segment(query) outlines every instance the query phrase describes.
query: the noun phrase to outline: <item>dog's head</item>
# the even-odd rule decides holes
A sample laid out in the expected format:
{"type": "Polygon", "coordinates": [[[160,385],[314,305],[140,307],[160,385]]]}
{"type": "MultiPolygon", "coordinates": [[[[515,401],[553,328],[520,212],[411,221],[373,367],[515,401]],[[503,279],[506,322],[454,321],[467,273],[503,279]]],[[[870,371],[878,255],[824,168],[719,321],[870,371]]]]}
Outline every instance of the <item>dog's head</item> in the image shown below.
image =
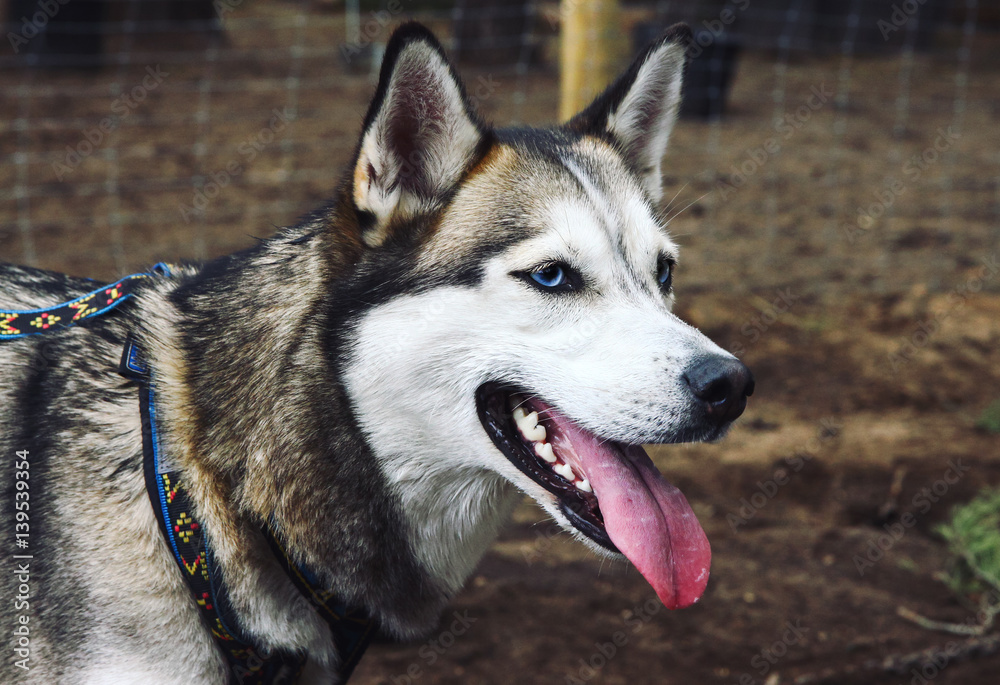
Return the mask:
{"type": "Polygon", "coordinates": [[[358,216],[369,270],[393,270],[380,278],[378,302],[358,316],[346,367],[347,389],[368,439],[407,498],[422,484],[437,488],[453,474],[454,491],[438,493],[454,506],[453,521],[461,536],[487,492],[482,481],[505,479],[531,496],[560,523],[597,551],[625,554],[651,583],[666,606],[687,606],[699,598],[707,582],[711,554],[704,532],[682,494],[662,478],[639,445],[716,439],[742,411],[754,385],[749,372],[739,361],[671,313],[677,249],[660,217],[661,163],[678,108],[689,29],[675,26],[642,53],[620,78],[570,123],[555,129],[493,130],[479,120],[441,48],[426,30],[411,24],[396,32],[387,49],[380,84],[365,123],[348,192],[358,216]],[[471,473],[480,479],[473,493],[461,492],[471,473]]]}

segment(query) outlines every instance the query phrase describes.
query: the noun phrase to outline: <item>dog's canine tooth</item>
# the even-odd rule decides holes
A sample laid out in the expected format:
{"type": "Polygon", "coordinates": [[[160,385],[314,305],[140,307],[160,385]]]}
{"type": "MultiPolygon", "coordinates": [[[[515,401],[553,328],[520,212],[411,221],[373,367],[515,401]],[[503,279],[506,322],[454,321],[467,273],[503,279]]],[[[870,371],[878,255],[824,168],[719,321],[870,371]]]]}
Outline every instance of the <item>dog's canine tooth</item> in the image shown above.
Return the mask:
{"type": "Polygon", "coordinates": [[[535,450],[536,454],[548,463],[555,463],[557,459],[554,454],[551,444],[539,442],[535,444],[535,450]]]}
{"type": "Polygon", "coordinates": [[[584,478],[584,479],[577,481],[574,483],[579,490],[590,493],[592,489],[588,479],[584,478]]]}
{"type": "Polygon", "coordinates": [[[526,431],[522,429],[522,432],[529,441],[536,442],[543,441],[546,437],[546,430],[542,425],[536,424],[533,428],[526,431]]]}
{"type": "Polygon", "coordinates": [[[544,440],[546,436],[546,429],[538,422],[538,413],[533,411],[525,416],[522,422],[518,422],[518,426],[523,436],[529,441],[536,442],[544,440]]]}
{"type": "Polygon", "coordinates": [[[515,410],[514,415],[515,420],[519,428],[523,430],[529,430],[533,428],[537,425],[538,414],[534,411],[529,413],[519,407],[519,410],[515,410]]]}

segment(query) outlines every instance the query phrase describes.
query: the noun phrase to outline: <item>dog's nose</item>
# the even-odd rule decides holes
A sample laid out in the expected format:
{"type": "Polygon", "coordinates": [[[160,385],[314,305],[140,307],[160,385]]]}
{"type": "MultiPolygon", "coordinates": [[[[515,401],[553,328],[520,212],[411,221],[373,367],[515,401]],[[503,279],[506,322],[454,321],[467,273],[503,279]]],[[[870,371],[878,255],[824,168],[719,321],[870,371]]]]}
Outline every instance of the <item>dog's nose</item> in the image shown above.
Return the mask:
{"type": "Polygon", "coordinates": [[[684,374],[684,378],[695,396],[704,403],[707,414],[721,423],[733,421],[742,414],[746,406],[747,397],[754,392],[754,379],[749,369],[737,359],[719,356],[707,356],[696,359],[684,374]]]}

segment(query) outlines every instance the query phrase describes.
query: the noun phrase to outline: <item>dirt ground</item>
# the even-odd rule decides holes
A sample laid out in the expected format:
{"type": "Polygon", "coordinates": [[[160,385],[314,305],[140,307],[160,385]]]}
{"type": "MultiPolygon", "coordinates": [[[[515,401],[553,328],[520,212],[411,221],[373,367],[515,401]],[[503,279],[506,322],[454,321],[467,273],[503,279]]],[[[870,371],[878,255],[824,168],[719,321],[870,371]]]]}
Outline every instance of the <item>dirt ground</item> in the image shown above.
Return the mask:
{"type": "MultiPolygon", "coordinates": [[[[429,642],[373,646],[352,680],[360,685],[428,683],[647,683],[739,685],[797,683],[994,683],[1000,664],[996,653],[949,660],[920,650],[944,652],[964,639],[918,627],[897,614],[900,609],[961,623],[974,616],[937,579],[949,561],[934,526],[983,487],[1000,485],[1000,437],[974,428],[981,411],[1000,397],[1000,276],[995,265],[1000,233],[997,151],[1000,147],[1000,41],[995,33],[978,36],[967,65],[956,57],[961,37],[946,35],[933,55],[801,58],[776,65],[773,54],[743,55],[726,119],[716,125],[684,120],[676,130],[666,168],[667,197],[676,196],[671,227],[684,249],[677,279],[679,313],[750,364],[758,385],[745,416],[720,444],[650,448],[661,471],[687,495],[713,543],[712,580],[699,605],[668,613],[634,569],[598,559],[554,529],[535,507],[524,503],[429,642]]],[[[367,75],[344,68],[327,33],[342,29],[333,10],[308,24],[269,29],[248,24],[230,34],[227,50],[251,55],[212,63],[152,52],[149,60],[93,73],[0,71],[0,139],[10,154],[0,172],[0,258],[106,279],[162,259],[206,258],[232,251],[314,207],[333,192],[352,148],[371,85],[367,75]],[[107,82],[140,83],[146,64],[160,64],[171,75],[88,157],[58,180],[54,167],[115,101],[107,82]],[[302,82],[293,102],[297,116],[250,160],[238,147],[267,128],[274,109],[290,105],[287,77],[293,67],[302,82]],[[205,181],[235,159],[242,169],[193,219],[184,215],[205,181]],[[294,39],[309,46],[295,66],[267,52],[294,39]],[[207,72],[212,78],[211,98],[198,88],[207,72]]],[[[556,108],[557,76],[540,68],[524,75],[465,71],[486,114],[499,123],[551,121],[556,108]]],[[[253,18],[284,18],[292,6],[277,2],[252,5],[253,18]]]]}

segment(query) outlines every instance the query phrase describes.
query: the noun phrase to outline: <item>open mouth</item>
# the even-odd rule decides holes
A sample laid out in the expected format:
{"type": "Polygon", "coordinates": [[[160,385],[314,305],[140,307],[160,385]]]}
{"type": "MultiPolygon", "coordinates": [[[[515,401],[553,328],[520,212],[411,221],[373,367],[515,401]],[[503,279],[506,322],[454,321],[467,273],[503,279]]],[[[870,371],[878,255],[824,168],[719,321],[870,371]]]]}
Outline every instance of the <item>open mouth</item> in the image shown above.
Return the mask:
{"type": "Polygon", "coordinates": [[[561,512],[575,528],[602,547],[625,555],[652,585],[667,608],[685,607],[698,601],[707,584],[711,555],[707,538],[682,493],[663,479],[641,446],[604,440],[563,415],[559,410],[527,392],[498,383],[486,383],[477,390],[477,407],[482,424],[496,446],[522,473],[554,496],[561,512]]]}
{"type": "Polygon", "coordinates": [[[555,496],[563,513],[572,524],[585,535],[612,552],[621,553],[608,536],[599,504],[589,480],[580,465],[579,459],[573,459],[572,446],[556,427],[551,417],[552,411],[526,394],[507,389],[497,384],[486,384],[479,389],[477,403],[481,420],[488,433],[502,453],[523,473],[555,496]]]}

